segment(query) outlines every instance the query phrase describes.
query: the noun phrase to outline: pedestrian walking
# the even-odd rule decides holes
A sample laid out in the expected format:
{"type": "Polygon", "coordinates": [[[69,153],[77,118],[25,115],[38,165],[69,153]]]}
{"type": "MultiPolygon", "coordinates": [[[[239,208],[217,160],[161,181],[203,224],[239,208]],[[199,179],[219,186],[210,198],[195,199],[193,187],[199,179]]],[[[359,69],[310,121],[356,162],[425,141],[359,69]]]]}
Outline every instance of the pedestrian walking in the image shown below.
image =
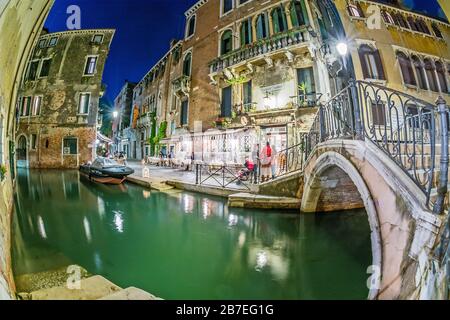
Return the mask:
{"type": "Polygon", "coordinates": [[[260,156],[261,170],[261,182],[265,182],[270,180],[271,172],[272,154],[272,150],[269,142],[267,142],[266,145],[261,152],[260,156]]]}

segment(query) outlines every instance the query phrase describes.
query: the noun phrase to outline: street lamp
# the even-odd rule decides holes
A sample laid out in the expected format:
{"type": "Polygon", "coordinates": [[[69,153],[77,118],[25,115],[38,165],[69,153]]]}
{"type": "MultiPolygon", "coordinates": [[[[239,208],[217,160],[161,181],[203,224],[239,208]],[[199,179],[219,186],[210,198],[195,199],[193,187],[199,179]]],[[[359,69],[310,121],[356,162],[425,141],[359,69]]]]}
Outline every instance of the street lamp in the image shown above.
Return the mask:
{"type": "Polygon", "coordinates": [[[343,57],[347,55],[348,51],[348,44],[346,42],[342,41],[341,41],[337,43],[336,48],[338,53],[343,57]]]}
{"type": "Polygon", "coordinates": [[[118,111],[113,111],[113,118],[117,118],[118,116],[118,111]]]}

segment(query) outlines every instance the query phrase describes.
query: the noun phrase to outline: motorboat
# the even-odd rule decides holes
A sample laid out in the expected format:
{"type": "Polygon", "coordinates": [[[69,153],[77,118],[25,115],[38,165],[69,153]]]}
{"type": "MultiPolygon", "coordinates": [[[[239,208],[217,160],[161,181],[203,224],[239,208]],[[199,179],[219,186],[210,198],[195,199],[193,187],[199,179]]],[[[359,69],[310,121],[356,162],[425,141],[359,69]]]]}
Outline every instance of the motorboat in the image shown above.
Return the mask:
{"type": "Polygon", "coordinates": [[[87,164],[81,165],[79,169],[82,174],[89,178],[89,180],[105,184],[113,184],[117,185],[121,184],[125,180],[127,176],[133,174],[134,170],[126,165],[120,164],[116,161],[112,159],[102,157],[98,157],[92,164],[87,164]]]}

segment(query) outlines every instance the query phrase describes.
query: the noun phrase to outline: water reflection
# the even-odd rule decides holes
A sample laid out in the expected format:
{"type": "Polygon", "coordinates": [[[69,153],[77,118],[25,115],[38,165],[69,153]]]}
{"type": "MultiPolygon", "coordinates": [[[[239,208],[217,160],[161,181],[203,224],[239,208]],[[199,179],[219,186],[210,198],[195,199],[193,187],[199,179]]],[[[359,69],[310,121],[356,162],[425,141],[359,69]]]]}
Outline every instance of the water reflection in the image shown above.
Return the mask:
{"type": "Polygon", "coordinates": [[[228,208],[224,199],[180,192],[162,193],[145,190],[138,186],[124,185],[119,187],[94,184],[79,177],[78,172],[32,171],[19,171],[16,201],[14,264],[16,274],[40,271],[41,266],[36,261],[36,247],[40,250],[39,256],[52,260],[51,252],[58,252],[72,263],[79,264],[92,273],[104,275],[120,286],[137,286],[168,299],[256,299],[365,298],[367,294],[365,269],[371,264],[369,227],[364,213],[345,213],[334,215],[315,215],[301,216],[295,213],[272,213],[228,208]]]}

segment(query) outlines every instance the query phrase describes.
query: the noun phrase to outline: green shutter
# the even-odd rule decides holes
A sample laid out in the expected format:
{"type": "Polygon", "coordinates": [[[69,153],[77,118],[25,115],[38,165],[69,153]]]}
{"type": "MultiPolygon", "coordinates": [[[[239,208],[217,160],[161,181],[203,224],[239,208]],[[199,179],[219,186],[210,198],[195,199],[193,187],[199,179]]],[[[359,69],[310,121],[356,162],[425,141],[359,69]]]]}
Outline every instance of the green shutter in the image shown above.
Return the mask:
{"type": "Polygon", "coordinates": [[[290,13],[293,26],[298,27],[300,25],[298,19],[297,9],[295,1],[293,1],[291,5],[290,13]]]}
{"type": "Polygon", "coordinates": [[[282,31],[286,31],[288,28],[287,23],[287,19],[283,6],[280,7],[280,12],[282,20],[283,28],[282,26],[282,31]]]}
{"type": "Polygon", "coordinates": [[[304,2],[304,0],[300,0],[301,9],[302,11],[301,13],[303,17],[304,23],[305,25],[309,25],[309,21],[308,12],[306,6],[304,2]]]}
{"type": "Polygon", "coordinates": [[[279,17],[279,8],[275,8],[272,13],[272,18],[274,30],[275,33],[279,33],[280,32],[279,17]]]}
{"type": "Polygon", "coordinates": [[[243,22],[241,26],[240,33],[241,42],[241,46],[244,46],[246,43],[246,34],[247,22],[243,22]]]}
{"type": "Polygon", "coordinates": [[[257,22],[257,36],[258,40],[262,39],[264,37],[263,34],[263,26],[262,15],[260,15],[259,17],[258,15],[257,22]]]}

